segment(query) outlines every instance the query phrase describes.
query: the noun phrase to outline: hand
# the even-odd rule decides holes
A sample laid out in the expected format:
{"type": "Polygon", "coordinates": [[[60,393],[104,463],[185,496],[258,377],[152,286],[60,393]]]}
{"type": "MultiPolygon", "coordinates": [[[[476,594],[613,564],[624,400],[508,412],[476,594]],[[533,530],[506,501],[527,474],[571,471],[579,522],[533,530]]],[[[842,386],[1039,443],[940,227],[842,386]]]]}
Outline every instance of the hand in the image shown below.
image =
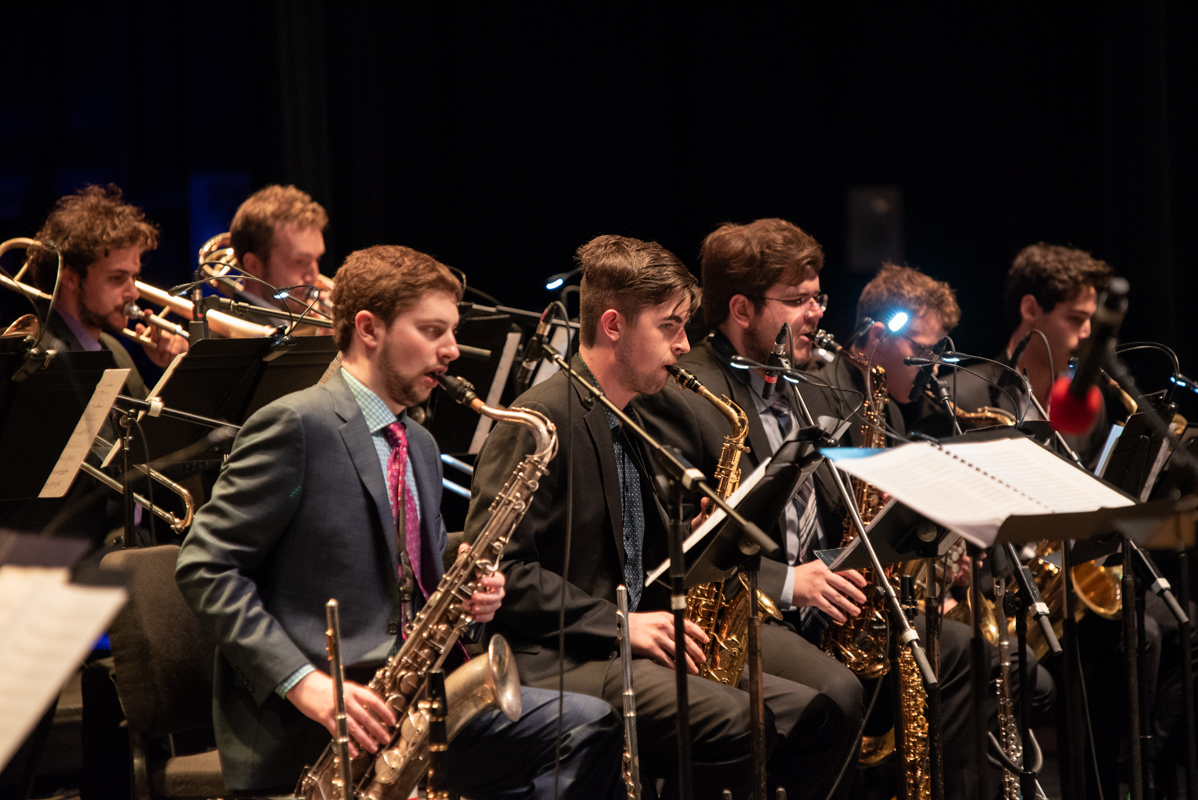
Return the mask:
{"type": "MultiPolygon", "coordinates": [[[[646,657],[672,670],[675,666],[674,616],[667,611],[630,613],[628,621],[630,647],[634,655],[646,657]]],[[[707,644],[709,637],[691,620],[684,620],[684,631],[685,635],[684,650],[688,673],[696,675],[700,674],[696,664],[707,662],[699,643],[707,644]]]]}
{"type": "Polygon", "coordinates": [[[793,605],[799,607],[815,607],[831,616],[835,621],[843,623],[847,618],[845,614],[855,617],[860,614],[859,604],[866,602],[866,596],[861,590],[867,586],[864,576],[854,570],[831,572],[819,559],[795,567],[793,605]]]}
{"type": "Polygon", "coordinates": [[[955,564],[949,567],[953,572],[953,576],[952,585],[966,587],[970,586],[972,579],[972,559],[964,549],[955,564]]]}
{"type": "MultiPolygon", "coordinates": [[[[476,622],[486,623],[492,621],[502,602],[504,595],[505,575],[500,572],[487,573],[477,581],[477,589],[464,606],[466,610],[476,622]]],[[[459,547],[459,554],[463,551],[459,547]]],[[[462,545],[468,549],[467,545],[462,545]]]]}
{"type": "Polygon", "coordinates": [[[141,335],[147,336],[155,342],[154,346],[143,344],[144,349],[149,359],[156,365],[165,369],[178,354],[187,352],[189,348],[188,341],[182,337],[168,332],[155,326],[147,326],[141,323],[137,323],[136,332],[141,335]]]}
{"type": "Polygon", "coordinates": [[[710,501],[706,496],[700,499],[700,511],[692,520],[690,524],[690,533],[692,534],[705,522],[709,515],[710,501]]]}
{"type": "MultiPolygon", "coordinates": [[[[344,681],[347,727],[350,737],[350,757],[357,757],[360,747],[372,753],[390,741],[391,735],[383,723],[394,728],[396,721],[395,716],[382,700],[365,687],[350,681],[344,681]]],[[[287,693],[286,698],[306,716],[320,723],[333,735],[337,736],[336,707],[334,693],[334,683],[331,677],[318,670],[308,674],[287,693]]]]}

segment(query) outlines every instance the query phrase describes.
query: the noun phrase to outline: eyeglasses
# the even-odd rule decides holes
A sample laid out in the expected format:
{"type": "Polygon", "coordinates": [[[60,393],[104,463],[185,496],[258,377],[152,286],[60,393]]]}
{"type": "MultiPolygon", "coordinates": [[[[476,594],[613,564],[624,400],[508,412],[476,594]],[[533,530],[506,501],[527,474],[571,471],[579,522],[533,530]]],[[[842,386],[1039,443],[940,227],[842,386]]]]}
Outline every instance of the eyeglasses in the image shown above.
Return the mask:
{"type": "Polygon", "coordinates": [[[898,333],[896,335],[910,343],[913,351],[913,356],[926,359],[932,357],[934,353],[935,344],[931,345],[925,345],[918,342],[906,334],[898,333]]]}
{"type": "Polygon", "coordinates": [[[781,303],[790,308],[804,308],[810,304],[814,303],[821,312],[826,311],[828,303],[828,295],[825,293],[818,293],[818,294],[802,296],[794,298],[783,298],[764,296],[757,296],[761,300],[772,300],[781,303]]]}

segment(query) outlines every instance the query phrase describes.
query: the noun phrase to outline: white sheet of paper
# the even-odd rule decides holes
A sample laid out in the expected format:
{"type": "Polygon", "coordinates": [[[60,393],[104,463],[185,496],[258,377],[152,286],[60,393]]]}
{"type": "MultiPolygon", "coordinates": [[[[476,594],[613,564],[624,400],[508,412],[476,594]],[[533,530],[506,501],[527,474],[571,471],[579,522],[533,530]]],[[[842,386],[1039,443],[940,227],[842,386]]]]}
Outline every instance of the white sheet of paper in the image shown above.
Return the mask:
{"type": "Polygon", "coordinates": [[[5,656],[0,661],[0,764],[5,764],[20,746],[57,693],[125,602],[127,594],[123,588],[84,586],[68,583],[68,570],[3,566],[0,570],[0,641],[5,642],[5,656]]]}
{"type": "Polygon", "coordinates": [[[90,449],[129,372],[127,369],[106,369],[85,409],[83,414],[40,493],[40,498],[53,498],[62,497],[70,487],[83,461],[90,449]]]}
{"type": "MultiPolygon", "coordinates": [[[[739,502],[763,477],[772,457],[763,460],[758,466],[747,478],[743,478],[739,486],[726,501],[730,506],[735,507],[739,502]]],[[[710,531],[722,522],[727,515],[723,510],[717,507],[713,514],[695,531],[683,542],[683,553],[687,552],[706,537],[710,531]]],[[[645,582],[646,588],[650,585],[668,570],[671,561],[667,559],[647,575],[645,582]]]]}
{"type": "Polygon", "coordinates": [[[877,486],[924,516],[960,534],[982,547],[990,547],[1003,521],[1011,515],[1080,512],[1131,505],[1132,501],[1106,486],[1092,476],[1065,463],[1029,439],[1017,439],[947,445],[942,450],[928,443],[909,444],[864,457],[849,451],[838,453],[834,448],[822,451],[842,470],[877,486]]]}

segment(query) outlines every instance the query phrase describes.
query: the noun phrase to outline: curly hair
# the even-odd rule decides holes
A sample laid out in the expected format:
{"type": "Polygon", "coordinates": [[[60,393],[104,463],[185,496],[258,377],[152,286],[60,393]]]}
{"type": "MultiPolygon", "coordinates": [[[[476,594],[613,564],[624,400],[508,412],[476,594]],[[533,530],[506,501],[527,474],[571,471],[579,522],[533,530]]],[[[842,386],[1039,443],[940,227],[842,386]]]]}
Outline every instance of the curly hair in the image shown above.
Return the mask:
{"type": "Polygon", "coordinates": [[[936,314],[946,332],[951,330],[960,322],[961,312],[954,291],[947,283],[936,280],[914,268],[884,262],[878,273],[864,288],[858,302],[857,311],[857,322],[859,326],[866,317],[882,322],[891,312],[901,310],[913,316],[930,312],[936,314]]]}
{"type": "Polygon", "coordinates": [[[703,304],[705,321],[712,329],[723,325],[729,314],[729,302],[734,295],[743,295],[752,300],[758,314],[764,305],[764,294],[776,283],[797,284],[817,277],[824,264],[824,255],[821,247],[815,239],[792,223],[778,218],[764,218],[745,225],[725,223],[707,236],[701,245],[700,258],[703,287],[703,304]]]}
{"type": "Polygon", "coordinates": [[[1058,303],[1072,298],[1085,287],[1092,286],[1100,293],[1105,289],[1113,271],[1109,264],[1082,250],[1040,242],[1026,247],[1018,253],[1007,276],[1004,294],[1004,307],[1011,329],[1018,327],[1022,319],[1020,305],[1023,297],[1031,294],[1045,313],[1050,312],[1058,303]]]}
{"type": "Polygon", "coordinates": [[[310,195],[294,186],[269,185],[257,191],[244,201],[235,214],[230,226],[230,237],[235,256],[241,263],[246,253],[252,253],[265,262],[274,246],[277,227],[292,223],[300,228],[313,228],[322,231],[328,226],[328,217],[324,208],[312,199],[310,195]]]}
{"type": "Polygon", "coordinates": [[[403,246],[379,245],[350,253],[337,273],[332,295],[334,336],[341,351],[346,352],[352,342],[356,315],[363,310],[376,314],[389,326],[400,312],[418,303],[425,293],[436,291],[445,292],[460,301],[463,290],[462,284],[447,267],[430,256],[403,246]]]}
{"type": "Polygon", "coordinates": [[[580,338],[583,345],[589,347],[594,345],[599,319],[607,309],[615,309],[634,324],[644,308],[662,304],[681,291],[687,296],[690,315],[698,308],[700,296],[697,280],[676,256],[658,243],[612,235],[600,235],[578,248],[576,258],[582,271],[580,287],[580,338]]]}
{"type": "MultiPolygon", "coordinates": [[[[53,242],[61,252],[64,266],[86,279],[89,267],[115,250],[134,247],[143,253],[158,247],[159,228],[147,220],[142,209],[123,202],[121,189],[110,182],[106,187],[89,185],[57,201],[35,238],[43,242],[53,242]]],[[[50,291],[55,281],[58,259],[51,250],[32,247],[29,252],[29,270],[35,285],[45,291],[50,291]]]]}

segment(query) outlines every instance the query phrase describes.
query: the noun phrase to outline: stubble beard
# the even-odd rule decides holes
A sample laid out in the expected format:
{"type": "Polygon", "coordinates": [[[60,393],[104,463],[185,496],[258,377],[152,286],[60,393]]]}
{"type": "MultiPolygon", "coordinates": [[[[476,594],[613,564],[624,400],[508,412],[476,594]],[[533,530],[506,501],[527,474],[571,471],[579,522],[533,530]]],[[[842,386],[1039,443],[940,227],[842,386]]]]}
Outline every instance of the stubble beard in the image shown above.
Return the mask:
{"type": "Polygon", "coordinates": [[[414,381],[403,377],[395,368],[391,356],[391,346],[389,341],[384,343],[380,353],[380,370],[382,374],[385,390],[392,400],[405,408],[411,408],[427,400],[432,391],[418,382],[423,378],[423,373],[414,381]]]}

